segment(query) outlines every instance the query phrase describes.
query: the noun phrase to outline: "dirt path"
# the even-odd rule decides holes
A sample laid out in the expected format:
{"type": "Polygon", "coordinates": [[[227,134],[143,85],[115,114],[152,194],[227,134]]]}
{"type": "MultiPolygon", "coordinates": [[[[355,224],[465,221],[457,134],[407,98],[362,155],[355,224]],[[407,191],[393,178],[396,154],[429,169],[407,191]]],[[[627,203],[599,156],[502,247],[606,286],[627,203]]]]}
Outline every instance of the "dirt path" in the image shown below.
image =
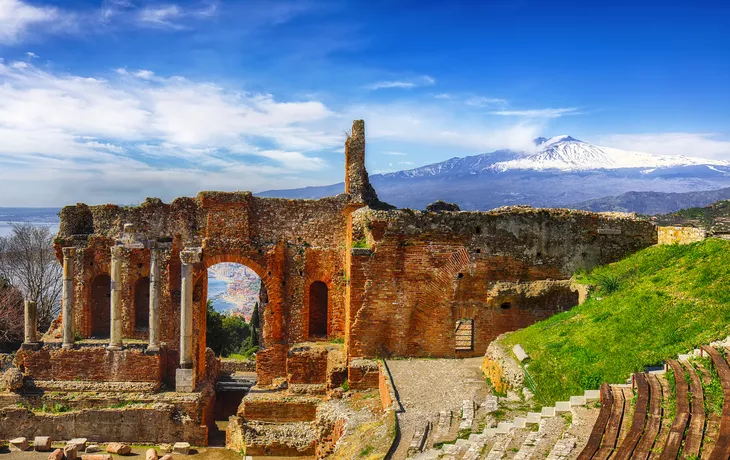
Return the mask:
{"type": "Polygon", "coordinates": [[[463,359],[423,359],[389,360],[388,363],[404,412],[398,415],[401,434],[401,440],[393,459],[405,459],[416,426],[426,420],[435,418],[440,410],[452,410],[457,417],[460,413],[463,399],[472,399],[481,404],[490,393],[480,369],[481,357],[463,359]]]}

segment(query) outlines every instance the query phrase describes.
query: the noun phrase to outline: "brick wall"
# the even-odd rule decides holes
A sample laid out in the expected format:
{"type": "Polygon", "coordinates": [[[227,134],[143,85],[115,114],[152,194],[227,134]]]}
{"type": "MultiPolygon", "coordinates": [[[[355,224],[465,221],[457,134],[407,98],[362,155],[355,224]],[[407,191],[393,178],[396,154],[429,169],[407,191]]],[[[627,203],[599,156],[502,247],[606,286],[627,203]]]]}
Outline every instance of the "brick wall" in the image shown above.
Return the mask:
{"type": "Polygon", "coordinates": [[[703,229],[691,227],[661,227],[657,227],[658,233],[658,245],[677,244],[688,244],[706,239],[706,231],[703,229]]]}

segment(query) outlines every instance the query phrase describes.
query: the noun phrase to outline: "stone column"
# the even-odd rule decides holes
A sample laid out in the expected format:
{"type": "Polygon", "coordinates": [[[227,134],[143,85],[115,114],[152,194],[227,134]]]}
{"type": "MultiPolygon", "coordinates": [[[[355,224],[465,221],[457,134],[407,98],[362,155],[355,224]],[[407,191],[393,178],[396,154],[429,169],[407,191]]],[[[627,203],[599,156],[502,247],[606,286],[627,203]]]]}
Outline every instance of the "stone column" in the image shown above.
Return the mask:
{"type": "Polygon", "coordinates": [[[121,289],[121,279],[122,247],[116,246],[111,248],[111,290],[110,315],[111,319],[110,328],[110,341],[108,349],[112,351],[116,351],[121,350],[123,345],[122,340],[122,334],[121,289]]]}
{"type": "Polygon", "coordinates": [[[30,345],[31,344],[35,344],[38,342],[37,331],[37,313],[36,302],[27,300],[25,300],[25,337],[24,344],[30,345]]]}
{"type": "Polygon", "coordinates": [[[71,247],[65,247],[62,249],[63,255],[63,273],[62,296],[62,319],[63,341],[62,348],[67,349],[74,347],[74,264],[75,248],[71,247]]]}
{"type": "Polygon", "coordinates": [[[194,264],[200,262],[201,258],[201,248],[184,249],[180,254],[181,264],[181,291],[180,330],[180,366],[176,373],[176,391],[181,392],[192,392],[194,388],[193,379],[193,362],[192,337],[193,333],[192,322],[193,290],[194,264]]]}
{"type": "Polygon", "coordinates": [[[160,272],[159,267],[160,249],[153,247],[150,250],[150,287],[149,310],[149,342],[147,350],[148,353],[155,353],[160,351],[160,329],[159,300],[160,272]]]}

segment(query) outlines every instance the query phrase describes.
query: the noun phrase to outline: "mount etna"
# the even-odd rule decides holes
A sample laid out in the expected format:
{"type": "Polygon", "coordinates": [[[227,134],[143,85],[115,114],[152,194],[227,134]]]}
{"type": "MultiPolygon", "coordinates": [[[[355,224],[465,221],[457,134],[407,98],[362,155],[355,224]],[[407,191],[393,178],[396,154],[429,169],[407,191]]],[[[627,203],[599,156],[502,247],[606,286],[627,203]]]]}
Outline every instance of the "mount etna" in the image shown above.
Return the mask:
{"type": "MultiPolygon", "coordinates": [[[[654,212],[669,212],[682,208],[683,201],[690,200],[692,206],[703,206],[717,199],[716,194],[707,194],[705,203],[704,192],[720,188],[730,186],[730,162],[700,158],[688,155],[659,155],[598,146],[564,135],[550,138],[536,138],[534,152],[503,150],[460,158],[455,158],[409,170],[371,176],[371,180],[381,199],[399,207],[423,209],[430,203],[439,200],[456,203],[464,210],[486,210],[505,205],[525,204],[540,207],[559,207],[646,212],[648,207],[642,198],[645,192],[654,192],[646,195],[653,203],[649,208],[654,212]],[[632,200],[622,200],[615,197],[628,192],[640,192],[632,195],[632,200]],[[703,192],[679,201],[677,194],[703,192]]],[[[317,198],[339,194],[344,186],[340,183],[327,186],[261,192],[260,196],[291,198],[317,198]]]]}

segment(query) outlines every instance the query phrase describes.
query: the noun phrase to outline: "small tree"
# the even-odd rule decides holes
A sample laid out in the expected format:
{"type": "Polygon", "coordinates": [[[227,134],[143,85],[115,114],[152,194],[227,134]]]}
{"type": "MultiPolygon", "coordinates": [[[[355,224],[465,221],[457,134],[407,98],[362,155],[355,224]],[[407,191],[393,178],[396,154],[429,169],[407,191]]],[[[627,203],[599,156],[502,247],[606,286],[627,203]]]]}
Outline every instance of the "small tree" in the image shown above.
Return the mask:
{"type": "Polygon", "coordinates": [[[24,330],[24,308],[22,295],[20,291],[9,284],[6,280],[0,279],[0,351],[14,349],[23,340],[24,330]]]}
{"type": "Polygon", "coordinates": [[[250,322],[251,329],[252,345],[257,347],[259,344],[258,336],[260,329],[259,307],[259,303],[256,302],[253,310],[250,322]]]}
{"type": "Polygon", "coordinates": [[[53,239],[48,226],[35,226],[29,223],[13,224],[11,236],[0,237],[0,277],[6,279],[10,284],[18,289],[26,299],[36,302],[37,307],[38,327],[42,331],[47,329],[60,311],[60,299],[62,287],[62,268],[57,259],[53,247],[53,239]]]}

